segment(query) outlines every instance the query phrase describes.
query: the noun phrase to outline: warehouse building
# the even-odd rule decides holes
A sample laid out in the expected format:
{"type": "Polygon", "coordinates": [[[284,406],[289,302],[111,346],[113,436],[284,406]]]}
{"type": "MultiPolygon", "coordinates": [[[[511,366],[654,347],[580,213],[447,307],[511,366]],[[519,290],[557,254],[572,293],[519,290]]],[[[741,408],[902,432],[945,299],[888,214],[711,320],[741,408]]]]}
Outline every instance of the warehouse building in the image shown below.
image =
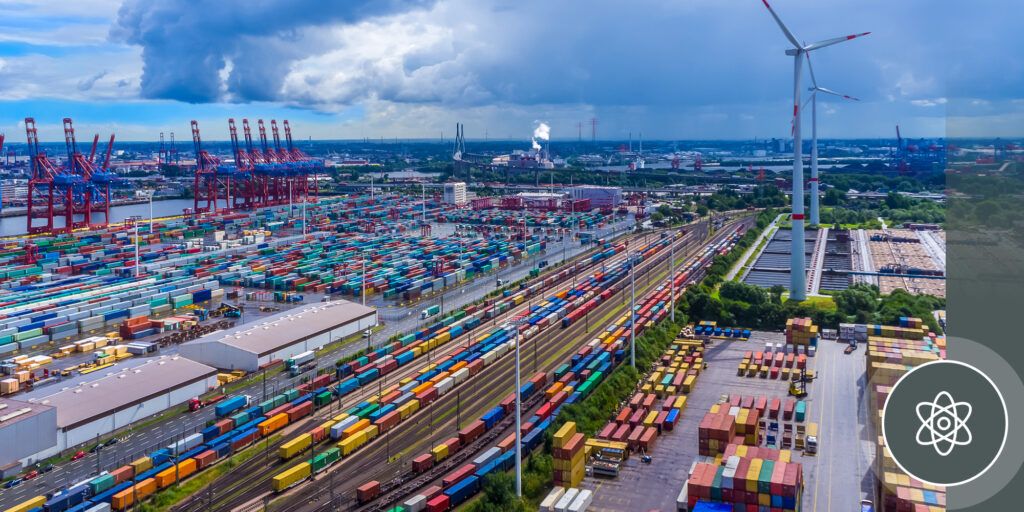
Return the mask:
{"type": "Polygon", "coordinates": [[[575,200],[589,199],[593,208],[616,208],[622,201],[622,189],[617,187],[605,187],[586,185],[582,185],[569,188],[570,197],[575,200]]]}
{"type": "Polygon", "coordinates": [[[21,471],[23,464],[29,463],[34,455],[54,448],[57,444],[57,410],[51,406],[0,398],[0,439],[4,439],[0,444],[0,478],[5,478],[21,471]]]}
{"type": "Polygon", "coordinates": [[[306,351],[318,349],[332,342],[352,335],[377,325],[377,310],[350,301],[340,300],[311,305],[282,312],[253,323],[248,323],[234,329],[212,333],[180,347],[180,354],[196,361],[224,370],[243,370],[252,372],[273,361],[286,359],[306,351]]]}
{"type": "MultiPolygon", "coordinates": [[[[162,356],[133,367],[110,373],[98,379],[81,383],[50,395],[32,399],[30,403],[55,409],[56,443],[52,448],[37,452],[31,459],[39,460],[107,434],[186,402],[190,399],[217,387],[217,371],[212,367],[178,356],[162,356]]],[[[15,444],[23,443],[20,436],[15,444]]]]}

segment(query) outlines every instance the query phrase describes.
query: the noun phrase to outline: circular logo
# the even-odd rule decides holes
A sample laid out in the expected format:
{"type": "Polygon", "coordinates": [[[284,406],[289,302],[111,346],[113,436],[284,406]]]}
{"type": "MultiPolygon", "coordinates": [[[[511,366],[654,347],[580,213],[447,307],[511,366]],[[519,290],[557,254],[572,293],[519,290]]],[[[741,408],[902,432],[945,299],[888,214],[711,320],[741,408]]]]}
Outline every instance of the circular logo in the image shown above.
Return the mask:
{"type": "Polygon", "coordinates": [[[963,362],[947,360],[928,363],[917,367],[902,376],[891,390],[884,407],[882,428],[884,440],[896,464],[910,476],[929,484],[951,486],[970,482],[989,469],[1002,452],[1008,433],[1008,415],[1002,395],[991,380],[976,368],[963,362]]]}

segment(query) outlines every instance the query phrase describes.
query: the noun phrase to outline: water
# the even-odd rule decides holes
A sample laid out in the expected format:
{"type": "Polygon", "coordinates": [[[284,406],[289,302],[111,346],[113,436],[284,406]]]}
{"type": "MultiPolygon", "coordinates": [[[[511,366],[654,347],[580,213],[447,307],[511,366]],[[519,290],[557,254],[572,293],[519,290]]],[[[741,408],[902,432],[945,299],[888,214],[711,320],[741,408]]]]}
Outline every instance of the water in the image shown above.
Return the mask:
{"type": "MultiPolygon", "coordinates": [[[[190,199],[153,200],[153,216],[157,218],[176,215],[181,215],[184,208],[193,208],[194,202],[190,199]]],[[[140,216],[144,219],[148,219],[150,214],[149,202],[136,204],[111,207],[111,223],[120,222],[132,216],[140,216]]],[[[14,236],[26,234],[26,216],[20,216],[0,218],[0,236],[14,236]]],[[[64,227],[63,217],[54,218],[55,227],[64,227]]]]}

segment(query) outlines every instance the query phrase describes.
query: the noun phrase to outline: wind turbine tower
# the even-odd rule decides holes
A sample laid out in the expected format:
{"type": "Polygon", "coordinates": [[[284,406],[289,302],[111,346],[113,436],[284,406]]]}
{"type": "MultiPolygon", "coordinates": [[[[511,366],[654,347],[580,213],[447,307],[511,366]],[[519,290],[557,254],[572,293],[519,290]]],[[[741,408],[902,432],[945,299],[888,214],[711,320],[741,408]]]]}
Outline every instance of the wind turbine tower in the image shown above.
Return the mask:
{"type": "Polygon", "coordinates": [[[857,98],[836,92],[826,88],[818,86],[813,70],[809,53],[807,56],[807,61],[809,73],[812,81],[812,87],[809,88],[810,94],[810,101],[812,105],[812,134],[811,157],[810,200],[810,224],[813,226],[819,225],[820,221],[819,210],[819,196],[818,151],[816,121],[816,99],[819,92],[839,97],[853,101],[860,101],[857,98]]]}
{"type": "Polygon", "coordinates": [[[762,0],[769,12],[793,47],[785,51],[785,55],[793,57],[794,84],[793,89],[793,110],[792,127],[794,154],[792,183],[792,229],[790,298],[800,301],[806,300],[806,283],[805,250],[803,182],[801,125],[800,120],[801,92],[800,87],[802,64],[805,54],[815,50],[867,35],[868,32],[824,40],[808,44],[801,44],[773,10],[767,0],[762,0]]]}

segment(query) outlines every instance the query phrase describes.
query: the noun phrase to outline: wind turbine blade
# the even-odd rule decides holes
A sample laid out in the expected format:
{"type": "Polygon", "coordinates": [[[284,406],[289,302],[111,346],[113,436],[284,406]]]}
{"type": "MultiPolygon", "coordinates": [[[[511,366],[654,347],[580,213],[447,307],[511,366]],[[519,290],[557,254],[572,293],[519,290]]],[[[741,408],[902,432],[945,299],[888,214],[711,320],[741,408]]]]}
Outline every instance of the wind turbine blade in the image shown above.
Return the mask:
{"type": "Polygon", "coordinates": [[[781,20],[769,4],[767,0],[762,0],[764,4],[768,10],[787,38],[795,48],[802,48],[802,46],[797,39],[790,31],[781,20]]]}
{"type": "Polygon", "coordinates": [[[817,84],[811,61],[810,52],[805,53],[807,61],[809,73],[812,81],[812,89],[817,89],[817,84]]]}
{"type": "Polygon", "coordinates": [[[829,39],[812,43],[802,48],[806,51],[810,51],[833,45],[868,35],[871,32],[865,32],[865,33],[846,35],[848,36],[829,39]]]}
{"type": "Polygon", "coordinates": [[[858,98],[843,94],[826,88],[818,87],[816,89],[821,92],[835,96],[854,101],[860,101],[858,98]]]}

